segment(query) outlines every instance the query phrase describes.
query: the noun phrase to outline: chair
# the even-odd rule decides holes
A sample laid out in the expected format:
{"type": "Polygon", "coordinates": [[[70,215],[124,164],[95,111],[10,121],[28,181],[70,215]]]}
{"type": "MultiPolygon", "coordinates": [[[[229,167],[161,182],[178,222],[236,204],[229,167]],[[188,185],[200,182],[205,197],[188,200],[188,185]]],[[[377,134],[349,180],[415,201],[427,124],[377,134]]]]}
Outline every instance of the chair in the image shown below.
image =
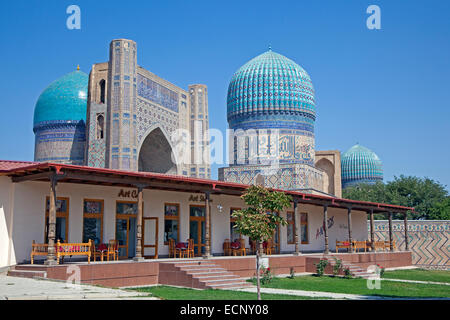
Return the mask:
{"type": "Polygon", "coordinates": [[[251,238],[249,241],[251,254],[256,254],[256,242],[251,240],[251,238]]]}
{"type": "Polygon", "coordinates": [[[230,239],[225,239],[223,245],[223,251],[225,256],[229,256],[233,253],[232,252],[230,244],[230,239]]]}
{"type": "Polygon", "coordinates": [[[267,240],[269,241],[264,242],[263,246],[265,254],[267,255],[271,255],[272,254],[273,244],[271,239],[267,240]]]}
{"type": "Polygon", "coordinates": [[[107,247],[105,244],[102,244],[96,245],[95,244],[91,246],[91,255],[93,256],[93,260],[96,261],[97,261],[97,257],[100,257],[101,261],[103,261],[103,254],[107,247]]]}
{"type": "Polygon", "coordinates": [[[240,247],[238,250],[238,253],[241,255],[246,256],[246,250],[245,243],[245,239],[241,239],[243,238],[239,239],[240,247]]]}
{"type": "Polygon", "coordinates": [[[186,252],[188,258],[193,258],[194,256],[194,240],[192,239],[188,239],[188,246],[186,252]]]}
{"type": "Polygon", "coordinates": [[[114,257],[113,258],[113,260],[118,260],[118,254],[119,256],[118,247],[118,241],[116,240],[109,240],[107,248],[104,252],[107,258],[107,261],[110,261],[110,256],[114,257]]]}
{"type": "Polygon", "coordinates": [[[348,250],[349,253],[351,250],[351,243],[348,241],[340,241],[336,240],[336,253],[338,253],[338,249],[344,248],[348,250]]]}
{"type": "Polygon", "coordinates": [[[367,242],[365,241],[354,241],[356,240],[352,241],[352,245],[355,252],[356,254],[358,251],[358,249],[364,249],[364,252],[368,251],[367,250],[367,242]]]}
{"type": "Polygon", "coordinates": [[[178,254],[179,256],[179,258],[185,257],[187,254],[187,250],[186,243],[182,242],[180,242],[176,244],[175,249],[175,254],[178,254]]]}
{"type": "Polygon", "coordinates": [[[172,258],[176,258],[176,254],[175,241],[174,239],[169,239],[169,258],[174,257],[172,258]]]}

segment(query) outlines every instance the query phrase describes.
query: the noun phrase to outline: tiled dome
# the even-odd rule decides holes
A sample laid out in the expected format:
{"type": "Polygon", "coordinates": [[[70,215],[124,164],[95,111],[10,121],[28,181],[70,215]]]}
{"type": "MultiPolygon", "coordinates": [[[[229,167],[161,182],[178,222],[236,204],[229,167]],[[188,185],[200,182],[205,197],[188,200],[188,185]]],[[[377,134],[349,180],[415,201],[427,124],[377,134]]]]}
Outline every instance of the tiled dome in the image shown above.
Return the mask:
{"type": "Polygon", "coordinates": [[[34,114],[34,127],[50,122],[69,121],[86,121],[87,101],[88,75],[81,71],[77,70],[66,75],[58,79],[49,85],[41,94],[36,104],[34,114]]]}
{"type": "Polygon", "coordinates": [[[341,156],[341,164],[342,184],[343,188],[356,185],[360,183],[367,183],[372,184],[378,181],[383,181],[383,174],[382,163],[378,156],[374,152],[363,146],[356,144],[341,156]]]}
{"type": "Polygon", "coordinates": [[[315,110],[315,102],[313,85],[309,76],[304,69],[293,61],[284,56],[270,50],[251,60],[240,68],[233,76],[228,88],[227,107],[227,115],[230,128],[235,129],[239,128],[244,129],[283,128],[298,129],[314,132],[315,110]]]}

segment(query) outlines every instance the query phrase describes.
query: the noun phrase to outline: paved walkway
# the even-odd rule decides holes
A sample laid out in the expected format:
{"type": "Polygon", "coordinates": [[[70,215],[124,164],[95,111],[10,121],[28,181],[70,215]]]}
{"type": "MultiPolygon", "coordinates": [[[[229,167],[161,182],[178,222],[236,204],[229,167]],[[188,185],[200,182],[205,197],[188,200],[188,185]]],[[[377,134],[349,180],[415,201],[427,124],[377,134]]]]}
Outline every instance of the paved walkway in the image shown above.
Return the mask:
{"type": "Polygon", "coordinates": [[[417,280],[396,279],[387,278],[381,278],[381,280],[390,281],[402,282],[413,283],[424,284],[428,284],[445,285],[450,286],[450,283],[442,282],[423,281],[417,280]]]}
{"type": "Polygon", "coordinates": [[[15,277],[0,275],[0,300],[70,300],[93,299],[133,299],[137,297],[140,299],[157,299],[148,296],[148,294],[124,290],[107,288],[88,285],[73,285],[58,281],[43,280],[15,277]]]}
{"type": "MultiPolygon", "coordinates": [[[[291,295],[308,297],[317,298],[342,299],[357,300],[450,300],[449,298],[434,298],[430,299],[426,298],[400,298],[384,297],[376,296],[360,295],[352,294],[336,293],[316,291],[292,290],[285,289],[265,288],[261,288],[261,293],[291,295]]],[[[247,288],[239,289],[238,291],[257,293],[257,287],[251,287],[247,288]]]]}

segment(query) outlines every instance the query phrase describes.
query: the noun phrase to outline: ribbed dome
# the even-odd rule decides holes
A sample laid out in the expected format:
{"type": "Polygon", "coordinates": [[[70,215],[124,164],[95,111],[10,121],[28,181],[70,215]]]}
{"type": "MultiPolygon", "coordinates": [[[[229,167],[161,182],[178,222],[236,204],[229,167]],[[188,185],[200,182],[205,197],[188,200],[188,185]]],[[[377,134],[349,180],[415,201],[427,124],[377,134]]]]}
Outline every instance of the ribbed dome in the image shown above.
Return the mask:
{"type": "Polygon", "coordinates": [[[286,128],[304,130],[314,132],[315,110],[315,102],[313,85],[309,76],[304,69],[293,61],[284,56],[269,50],[246,63],[234,74],[228,88],[227,107],[227,116],[230,128],[235,129],[286,128]]]}
{"type": "Polygon", "coordinates": [[[361,183],[373,183],[383,180],[383,174],[382,163],[378,156],[374,152],[363,146],[356,144],[341,156],[341,166],[342,182],[343,188],[361,183]]]}
{"type": "Polygon", "coordinates": [[[34,127],[40,124],[46,123],[50,121],[69,121],[67,120],[78,121],[82,120],[86,122],[87,100],[88,74],[78,70],[65,75],[49,85],[41,94],[36,104],[34,114],[34,127]]]}

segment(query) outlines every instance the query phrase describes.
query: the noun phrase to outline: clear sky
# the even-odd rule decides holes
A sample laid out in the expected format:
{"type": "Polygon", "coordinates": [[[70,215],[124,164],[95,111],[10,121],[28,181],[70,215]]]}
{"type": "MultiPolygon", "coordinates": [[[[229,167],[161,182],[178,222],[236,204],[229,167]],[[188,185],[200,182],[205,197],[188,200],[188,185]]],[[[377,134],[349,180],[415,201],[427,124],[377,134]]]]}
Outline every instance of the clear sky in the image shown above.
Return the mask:
{"type": "MultiPolygon", "coordinates": [[[[357,142],[375,151],[384,163],[385,182],[401,174],[433,178],[450,187],[450,1],[353,0],[231,1],[168,0],[164,1],[63,0],[53,1],[0,1],[1,76],[0,159],[34,160],[33,110],[39,94],[54,80],[76,69],[78,63],[82,71],[89,73],[92,64],[107,61],[109,42],[116,38],[134,39],[138,45],[138,64],[183,88],[194,83],[205,83],[209,89],[210,128],[226,129],[226,97],[228,84],[234,72],[247,61],[267,50],[270,43],[273,50],[297,62],[310,74],[316,91],[317,110],[316,133],[316,149],[345,151],[357,142]],[[81,30],[68,30],[66,9],[71,3],[81,7],[81,30]],[[381,30],[369,30],[366,25],[368,5],[377,4],[381,10],[381,30]]],[[[217,164],[212,167],[213,178],[217,177],[217,164]]]]}

